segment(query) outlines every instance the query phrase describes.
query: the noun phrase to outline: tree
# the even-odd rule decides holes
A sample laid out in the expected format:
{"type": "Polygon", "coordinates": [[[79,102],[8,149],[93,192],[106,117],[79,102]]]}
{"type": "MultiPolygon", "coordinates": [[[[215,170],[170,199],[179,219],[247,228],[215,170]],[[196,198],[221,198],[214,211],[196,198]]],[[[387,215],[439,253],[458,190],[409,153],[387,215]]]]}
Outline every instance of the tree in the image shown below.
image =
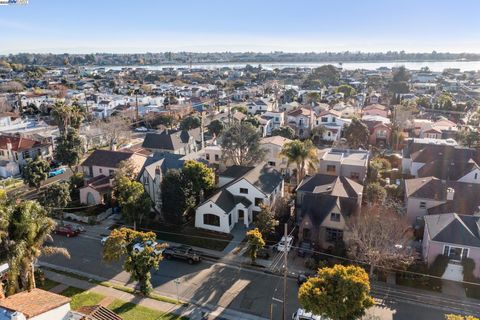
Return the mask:
{"type": "Polygon", "coordinates": [[[85,111],[77,102],[71,105],[67,105],[61,101],[57,101],[54,105],[51,111],[51,114],[55,122],[59,128],[61,135],[65,135],[69,127],[72,127],[78,130],[85,117],[85,111]]]}
{"type": "Polygon", "coordinates": [[[369,130],[367,126],[357,118],[353,118],[351,124],[346,127],[345,132],[345,137],[347,141],[351,148],[357,149],[361,146],[365,147],[368,143],[369,137],[369,130]]]}
{"type": "Polygon", "coordinates": [[[214,171],[203,163],[193,160],[186,160],[181,170],[182,180],[191,182],[192,192],[198,200],[200,196],[203,192],[208,192],[214,188],[215,182],[215,175],[214,171]]]}
{"type": "Polygon", "coordinates": [[[265,154],[265,150],[261,148],[260,141],[260,133],[249,123],[242,122],[233,124],[225,130],[222,136],[221,148],[222,148],[224,159],[232,161],[236,165],[252,165],[257,163],[263,159],[265,154]]]}
{"type": "Polygon", "coordinates": [[[410,80],[411,76],[407,69],[406,70],[405,66],[401,66],[397,68],[393,74],[393,81],[396,82],[403,82],[401,81],[407,82],[410,80]]]}
{"type": "Polygon", "coordinates": [[[332,65],[323,65],[313,70],[313,72],[311,76],[313,79],[317,79],[321,81],[324,86],[335,85],[339,82],[340,77],[340,73],[337,68],[332,65]]]}
{"type": "Polygon", "coordinates": [[[313,103],[319,102],[321,99],[321,94],[318,92],[309,92],[306,97],[307,103],[311,105],[313,103]]]}
{"type": "Polygon", "coordinates": [[[339,93],[343,93],[345,98],[348,98],[356,94],[356,90],[352,86],[344,84],[338,87],[337,86],[336,92],[339,93]]]}
{"type": "Polygon", "coordinates": [[[351,266],[336,265],[331,268],[325,268],[319,269],[316,277],[310,277],[299,289],[298,296],[300,304],[304,309],[315,314],[324,316],[333,320],[347,320],[356,319],[362,317],[367,309],[374,305],[374,301],[370,294],[370,285],[368,275],[361,267],[351,266]]]}
{"type": "Polygon", "coordinates": [[[110,234],[104,246],[102,255],[104,260],[108,262],[113,262],[118,261],[124,257],[123,269],[131,274],[133,280],[139,281],[140,292],[146,296],[150,294],[152,290],[151,279],[151,269],[158,270],[160,261],[162,260],[162,255],[154,252],[167,246],[164,243],[153,247],[147,243],[156,243],[156,235],[152,232],[141,232],[122,227],[124,228],[114,229],[110,234]],[[133,250],[133,246],[138,243],[143,244],[144,250],[138,252],[133,250]]]}
{"type": "Polygon", "coordinates": [[[374,157],[369,163],[368,170],[368,180],[371,182],[378,182],[381,173],[387,171],[391,170],[391,164],[387,159],[378,157],[374,157]]]}
{"type": "Polygon", "coordinates": [[[179,126],[180,130],[189,130],[194,129],[200,127],[201,123],[201,122],[200,118],[194,116],[190,116],[185,118],[181,121],[179,126]]]}
{"type": "Polygon", "coordinates": [[[299,141],[301,140],[295,140],[285,144],[282,149],[280,154],[286,157],[288,162],[287,165],[290,165],[291,163],[295,163],[297,168],[297,183],[298,185],[306,174],[305,169],[307,167],[312,170],[315,170],[315,165],[318,161],[317,148],[313,144],[311,140],[299,141]]]}
{"type": "Polygon", "coordinates": [[[39,190],[42,183],[44,181],[47,179],[50,166],[47,161],[38,157],[38,154],[33,160],[29,160],[26,164],[23,169],[23,177],[24,181],[29,185],[27,186],[33,187],[39,190]]]}
{"type": "Polygon", "coordinates": [[[467,316],[451,314],[449,314],[445,316],[445,319],[448,320],[480,320],[480,318],[479,318],[472,316],[467,316]]]}
{"type": "Polygon", "coordinates": [[[187,210],[195,205],[195,195],[194,197],[192,182],[185,180],[179,170],[170,169],[166,173],[161,184],[162,212],[173,222],[179,224],[183,222],[185,218],[185,214],[187,210]]]}
{"type": "Polygon", "coordinates": [[[442,93],[438,98],[436,106],[440,109],[443,110],[451,110],[455,109],[453,107],[454,105],[452,96],[448,93],[442,93]]]}
{"type": "Polygon", "coordinates": [[[247,251],[249,252],[252,264],[255,264],[258,252],[261,249],[265,246],[265,241],[264,241],[261,233],[258,228],[254,228],[256,229],[251,230],[246,233],[247,237],[247,241],[248,247],[247,251]]]}
{"type": "Polygon", "coordinates": [[[362,261],[370,265],[370,275],[373,275],[374,269],[378,267],[387,269],[392,268],[405,268],[413,262],[415,257],[415,251],[409,246],[412,239],[411,227],[405,217],[397,213],[393,207],[379,204],[376,204],[367,208],[360,213],[351,217],[347,222],[350,233],[347,242],[347,252],[350,257],[357,260],[362,261]]]}
{"type": "Polygon", "coordinates": [[[77,129],[73,128],[68,128],[65,135],[61,135],[56,138],[55,159],[63,164],[68,166],[72,171],[78,164],[83,154],[83,143],[80,137],[77,129]]]}
{"type": "Polygon", "coordinates": [[[125,119],[119,116],[109,117],[109,118],[105,120],[100,120],[96,122],[95,126],[100,129],[108,144],[111,151],[117,146],[129,141],[131,132],[129,128],[128,120],[125,119]]]}
{"type": "Polygon", "coordinates": [[[63,209],[70,203],[71,199],[70,190],[70,186],[68,182],[57,182],[47,187],[41,199],[41,203],[48,212],[52,215],[58,215],[63,221],[63,209]]]}
{"type": "Polygon", "coordinates": [[[386,198],[387,194],[386,190],[377,182],[372,182],[374,183],[369,183],[365,188],[365,200],[370,204],[383,204],[386,198]]]}
{"type": "Polygon", "coordinates": [[[67,249],[50,246],[44,247],[45,240],[51,240],[50,233],[55,229],[55,223],[51,218],[47,217],[47,213],[41,205],[34,201],[24,201],[17,204],[6,204],[0,214],[8,218],[7,232],[5,236],[7,245],[7,260],[9,265],[8,280],[8,288],[7,293],[10,295],[23,290],[30,290],[35,288],[34,268],[34,264],[40,255],[61,254],[69,258],[67,249]]]}
{"type": "Polygon", "coordinates": [[[261,210],[259,214],[256,216],[256,220],[254,221],[254,225],[261,233],[261,234],[265,237],[271,234],[275,231],[275,227],[278,226],[279,221],[275,219],[275,215],[274,214],[271,210],[269,206],[263,204],[261,205],[260,206],[261,210]]]}
{"type": "Polygon", "coordinates": [[[128,222],[133,223],[134,229],[136,229],[137,221],[140,225],[144,216],[144,215],[149,213],[151,208],[151,199],[140,182],[130,180],[128,177],[123,176],[117,178],[114,187],[114,193],[119,204],[123,215],[128,222]]]}
{"type": "Polygon", "coordinates": [[[222,132],[224,130],[224,126],[222,122],[219,120],[213,120],[208,126],[210,133],[218,137],[222,132]]]}
{"type": "Polygon", "coordinates": [[[293,139],[295,136],[295,132],[291,127],[285,126],[281,126],[283,127],[276,128],[273,130],[272,131],[272,136],[281,136],[288,139],[293,139]]]}

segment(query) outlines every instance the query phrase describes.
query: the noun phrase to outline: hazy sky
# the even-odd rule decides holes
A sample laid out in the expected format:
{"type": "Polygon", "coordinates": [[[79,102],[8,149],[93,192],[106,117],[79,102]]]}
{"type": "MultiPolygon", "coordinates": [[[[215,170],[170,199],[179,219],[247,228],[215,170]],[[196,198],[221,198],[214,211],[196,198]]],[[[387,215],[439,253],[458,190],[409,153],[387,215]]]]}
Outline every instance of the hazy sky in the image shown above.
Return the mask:
{"type": "Polygon", "coordinates": [[[423,52],[440,51],[480,53],[480,0],[293,0],[97,0],[30,0],[27,6],[0,6],[0,53],[33,52],[64,52],[79,53],[102,52],[217,51],[256,51],[267,52],[277,50],[294,52],[317,51],[375,51],[404,50],[408,52],[423,52]]]}

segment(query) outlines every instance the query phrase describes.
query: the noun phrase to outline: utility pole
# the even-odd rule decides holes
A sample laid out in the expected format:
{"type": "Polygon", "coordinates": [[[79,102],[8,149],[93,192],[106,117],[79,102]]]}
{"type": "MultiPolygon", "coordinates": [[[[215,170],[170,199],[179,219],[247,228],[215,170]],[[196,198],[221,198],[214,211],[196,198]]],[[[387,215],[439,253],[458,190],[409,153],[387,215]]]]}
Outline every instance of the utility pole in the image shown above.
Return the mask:
{"type": "Polygon", "coordinates": [[[285,223],[284,226],[284,276],[284,280],[283,305],[282,316],[282,320],[285,320],[286,310],[286,297],[287,277],[287,266],[288,248],[289,243],[287,240],[288,234],[288,230],[287,223],[285,223]]]}

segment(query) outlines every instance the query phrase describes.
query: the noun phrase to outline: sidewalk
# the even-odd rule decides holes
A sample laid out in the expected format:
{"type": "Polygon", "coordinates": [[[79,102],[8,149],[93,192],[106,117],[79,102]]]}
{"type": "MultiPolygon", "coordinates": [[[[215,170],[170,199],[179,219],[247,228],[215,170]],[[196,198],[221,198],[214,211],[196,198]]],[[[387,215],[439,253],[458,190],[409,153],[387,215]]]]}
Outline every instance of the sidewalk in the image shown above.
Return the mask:
{"type": "MultiPolygon", "coordinates": [[[[187,304],[181,305],[177,305],[149,298],[139,296],[112,288],[99,285],[48,270],[45,270],[45,276],[49,279],[53,280],[65,285],[76,287],[81,289],[88,290],[110,297],[124,301],[133,303],[159,311],[185,317],[191,320],[214,319],[237,320],[266,320],[264,318],[237,311],[208,304],[199,303],[195,301],[191,301],[187,304]]],[[[101,279],[90,274],[90,278],[99,280],[108,281],[108,279],[101,279]]]]}

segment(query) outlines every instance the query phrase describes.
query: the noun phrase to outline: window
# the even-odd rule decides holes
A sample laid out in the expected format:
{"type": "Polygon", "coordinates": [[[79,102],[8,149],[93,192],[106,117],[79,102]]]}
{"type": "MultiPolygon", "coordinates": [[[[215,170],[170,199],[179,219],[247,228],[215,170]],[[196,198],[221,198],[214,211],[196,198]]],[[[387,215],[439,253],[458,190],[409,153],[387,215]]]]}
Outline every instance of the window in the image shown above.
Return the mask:
{"type": "Polygon", "coordinates": [[[240,193],[243,194],[248,194],[248,189],[246,188],[240,188],[240,193]]]}
{"type": "Polygon", "coordinates": [[[232,216],[230,213],[228,217],[229,217],[229,225],[232,225],[232,216]]]}
{"type": "Polygon", "coordinates": [[[206,154],[205,157],[206,155],[206,160],[210,160],[210,156],[207,152],[206,154]]]}
{"type": "Polygon", "coordinates": [[[2,156],[6,155],[5,154],[3,150],[0,150],[0,155],[2,156]]]}
{"type": "Polygon", "coordinates": [[[322,117],[321,120],[321,122],[325,123],[328,122],[328,117],[322,117]]]}
{"type": "Polygon", "coordinates": [[[446,245],[444,247],[443,253],[446,257],[447,256],[453,260],[457,260],[459,261],[463,259],[468,258],[469,250],[468,248],[455,247],[446,245]]]}
{"type": "Polygon", "coordinates": [[[336,122],[336,118],[334,117],[332,117],[332,122],[335,123],[336,122]]]}
{"type": "Polygon", "coordinates": [[[339,222],[340,220],[340,213],[331,213],[330,218],[331,221],[339,222]]]}
{"type": "Polygon", "coordinates": [[[257,206],[257,207],[261,205],[262,203],[263,205],[263,199],[261,198],[255,198],[255,206],[257,206]]]}
{"type": "Polygon", "coordinates": [[[29,151],[24,151],[22,154],[23,159],[27,159],[30,158],[30,154],[29,151]]]}
{"type": "Polygon", "coordinates": [[[420,202],[419,208],[422,209],[426,209],[426,202],[422,202],[424,201],[420,202]]]}
{"type": "Polygon", "coordinates": [[[359,180],[360,176],[358,172],[351,172],[350,177],[350,178],[356,180],[354,179],[359,180]]]}
{"type": "MultiPolygon", "coordinates": [[[[478,173],[475,173],[474,178],[476,180],[478,178],[478,173]]],[[[2,152],[3,153],[3,152],[2,152]]],[[[3,154],[2,155],[3,155],[3,154]]]]}
{"type": "Polygon", "coordinates": [[[334,172],[332,173],[336,172],[336,166],[334,165],[327,165],[327,172],[334,172]]]}
{"type": "Polygon", "coordinates": [[[215,154],[215,161],[219,161],[219,155],[217,154],[215,154]]]}
{"type": "Polygon", "coordinates": [[[212,214],[205,214],[203,217],[203,221],[205,225],[218,226],[220,226],[220,217],[216,215],[212,214]]]}
{"type": "Polygon", "coordinates": [[[103,173],[103,169],[101,168],[99,168],[99,173],[103,173]]]}
{"type": "Polygon", "coordinates": [[[329,130],[327,133],[328,138],[329,137],[331,137],[331,132],[329,130]]]}
{"type": "Polygon", "coordinates": [[[109,175],[112,176],[114,175],[114,170],[113,169],[109,169],[109,175]]]}
{"type": "Polygon", "coordinates": [[[276,163],[272,161],[270,161],[269,160],[268,165],[273,166],[275,166],[276,163]]]}
{"type": "Polygon", "coordinates": [[[326,228],[326,241],[328,242],[335,243],[335,242],[343,240],[343,231],[341,230],[336,229],[326,228]]]}

